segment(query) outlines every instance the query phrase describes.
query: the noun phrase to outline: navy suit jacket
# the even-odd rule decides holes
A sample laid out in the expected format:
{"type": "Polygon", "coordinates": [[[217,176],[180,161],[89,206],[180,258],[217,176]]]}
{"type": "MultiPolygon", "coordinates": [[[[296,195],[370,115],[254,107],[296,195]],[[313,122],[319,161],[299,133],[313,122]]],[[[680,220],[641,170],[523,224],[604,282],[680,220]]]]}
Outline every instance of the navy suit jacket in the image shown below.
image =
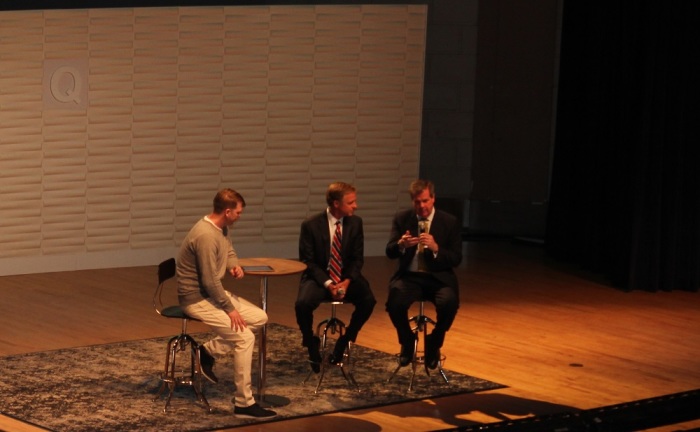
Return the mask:
{"type": "MultiPolygon", "coordinates": [[[[299,260],[308,266],[301,277],[301,282],[311,279],[315,281],[322,287],[330,277],[327,269],[330,257],[330,237],[327,213],[323,211],[307,219],[302,223],[299,240],[299,260]]],[[[342,226],[342,238],[341,255],[343,264],[342,273],[342,278],[352,280],[350,282],[365,281],[361,273],[364,262],[364,236],[362,219],[358,216],[344,216],[342,226]]]]}
{"type": "MultiPolygon", "coordinates": [[[[458,281],[453,268],[459,265],[462,260],[462,250],[461,225],[452,214],[436,209],[428,231],[434,238],[439,247],[437,257],[429,251],[425,255],[426,266],[432,275],[447,286],[454,288],[458,292],[458,281]]],[[[417,250],[417,247],[408,248],[402,253],[397,242],[407,230],[417,237],[418,229],[418,219],[414,209],[399,211],[393,219],[390,238],[386,246],[386,256],[392,259],[399,259],[398,269],[391,279],[392,281],[402,277],[408,270],[417,250]]]]}

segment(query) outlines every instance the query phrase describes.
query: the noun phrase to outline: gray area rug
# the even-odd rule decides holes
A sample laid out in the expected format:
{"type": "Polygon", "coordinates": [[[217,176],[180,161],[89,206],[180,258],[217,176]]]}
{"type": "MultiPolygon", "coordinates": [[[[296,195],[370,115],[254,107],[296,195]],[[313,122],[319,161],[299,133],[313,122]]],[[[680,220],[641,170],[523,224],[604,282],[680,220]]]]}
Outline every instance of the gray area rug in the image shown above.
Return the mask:
{"type": "MultiPolygon", "coordinates": [[[[176,390],[167,413],[163,413],[164,399],[153,400],[158,388],[168,338],[159,338],[36,353],[0,357],[0,369],[4,377],[0,382],[0,413],[54,431],[206,431],[327,413],[359,409],[443,396],[501,388],[499,384],[446,370],[450,382],[446,384],[436,372],[428,377],[422,369],[416,377],[413,391],[407,392],[410,376],[410,367],[402,368],[390,383],[386,382],[396,366],[396,356],[358,346],[353,350],[355,375],[360,391],[348,385],[338,366],[329,369],[318,394],[314,394],[316,375],[302,385],[309,371],[305,348],[301,347],[298,330],[277,324],[268,324],[268,353],[266,393],[268,401],[283,401],[284,405],[274,408],[279,416],[267,419],[235,418],[231,401],[233,389],[231,358],[218,360],[215,370],[220,382],[216,385],[206,382],[203,390],[214,412],[208,414],[196,399],[191,388],[183,387],[176,390]]],[[[193,335],[200,342],[207,340],[211,335],[205,333],[193,335]]],[[[257,352],[253,362],[257,366],[257,352]]]]}

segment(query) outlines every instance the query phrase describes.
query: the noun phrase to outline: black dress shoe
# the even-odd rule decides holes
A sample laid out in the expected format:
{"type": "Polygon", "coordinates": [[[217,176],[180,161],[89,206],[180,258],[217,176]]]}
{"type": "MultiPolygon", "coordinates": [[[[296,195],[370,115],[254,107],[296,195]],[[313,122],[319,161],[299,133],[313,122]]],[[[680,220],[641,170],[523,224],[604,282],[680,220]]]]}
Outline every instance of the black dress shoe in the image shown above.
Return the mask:
{"type": "Polygon", "coordinates": [[[314,336],[308,344],[308,348],[309,358],[310,365],[314,373],[319,373],[322,360],[320,352],[320,340],[318,336],[314,336]]]}
{"type": "Polygon", "coordinates": [[[345,351],[348,345],[348,339],[344,334],[338,338],[333,351],[328,358],[330,364],[337,365],[343,362],[344,356],[345,351]]]}
{"type": "Polygon", "coordinates": [[[409,365],[413,360],[415,353],[415,340],[407,344],[402,344],[401,351],[399,358],[399,363],[401,367],[409,365]]]}
{"type": "Polygon", "coordinates": [[[258,418],[277,416],[277,412],[261,407],[257,402],[252,405],[247,407],[234,406],[234,414],[237,416],[242,416],[258,418]]]}
{"type": "Polygon", "coordinates": [[[199,350],[200,366],[202,375],[210,381],[214,383],[218,383],[218,379],[213,372],[213,367],[215,363],[215,358],[209,354],[207,350],[203,346],[199,346],[199,350]]]}
{"type": "Polygon", "coordinates": [[[427,335],[425,341],[425,364],[426,368],[431,369],[436,369],[438,365],[440,357],[440,353],[439,348],[436,343],[432,335],[427,335]]]}

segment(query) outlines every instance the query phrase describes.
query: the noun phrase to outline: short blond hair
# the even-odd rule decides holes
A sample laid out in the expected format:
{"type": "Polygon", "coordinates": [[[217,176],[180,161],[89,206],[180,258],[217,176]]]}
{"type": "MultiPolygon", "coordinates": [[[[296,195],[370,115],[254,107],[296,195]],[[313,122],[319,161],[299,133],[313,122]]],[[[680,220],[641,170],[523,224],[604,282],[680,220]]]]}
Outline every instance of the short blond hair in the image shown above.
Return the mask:
{"type": "Polygon", "coordinates": [[[326,201],[328,206],[332,207],[334,201],[341,201],[345,195],[349,193],[356,192],[355,187],[350,184],[342,182],[335,182],[330,184],[327,190],[326,195],[326,201]]]}

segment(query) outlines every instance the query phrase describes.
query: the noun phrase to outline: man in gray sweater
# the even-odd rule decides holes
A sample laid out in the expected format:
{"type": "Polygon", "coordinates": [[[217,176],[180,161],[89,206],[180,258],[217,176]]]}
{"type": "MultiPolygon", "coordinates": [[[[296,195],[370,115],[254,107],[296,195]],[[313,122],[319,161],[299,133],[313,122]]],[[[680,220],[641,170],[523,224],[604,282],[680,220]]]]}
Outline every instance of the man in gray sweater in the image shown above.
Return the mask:
{"type": "Polygon", "coordinates": [[[267,323],[268,316],[262,309],[248,301],[225,290],[222,281],[227,273],[237,279],[243,278],[244,273],[238,262],[236,253],[228,236],[228,229],[240,216],[245,206],[245,201],[239,193],[231,189],[221,189],[213,199],[213,211],[195,224],[185,238],[180,248],[177,263],[178,295],[180,304],[186,314],[208,325],[217,336],[200,346],[200,354],[202,374],[213,383],[219,382],[213,371],[215,358],[233,351],[235,393],[234,398],[234,414],[255,417],[268,417],[276,415],[274,411],[265,409],[254,401],[251,382],[251,370],[256,331],[267,323]]]}

